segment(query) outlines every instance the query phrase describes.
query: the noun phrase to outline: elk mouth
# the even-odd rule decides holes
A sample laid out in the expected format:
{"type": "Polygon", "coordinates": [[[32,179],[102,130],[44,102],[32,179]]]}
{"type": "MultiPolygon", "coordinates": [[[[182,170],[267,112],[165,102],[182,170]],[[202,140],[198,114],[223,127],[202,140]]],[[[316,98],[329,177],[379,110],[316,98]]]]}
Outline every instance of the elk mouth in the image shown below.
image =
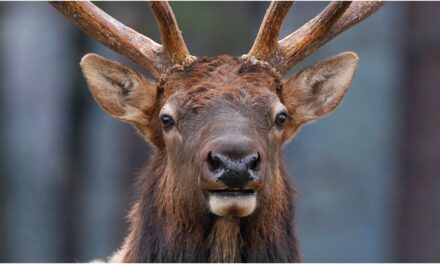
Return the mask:
{"type": "Polygon", "coordinates": [[[210,212],[218,216],[227,216],[244,217],[249,215],[253,213],[257,205],[257,191],[250,189],[222,189],[218,190],[208,190],[208,205],[210,212]]]}
{"type": "Polygon", "coordinates": [[[232,189],[224,189],[220,190],[209,190],[208,193],[213,195],[226,196],[232,196],[230,197],[236,196],[240,196],[253,195],[256,193],[255,190],[247,189],[236,189],[238,190],[232,189]]]}

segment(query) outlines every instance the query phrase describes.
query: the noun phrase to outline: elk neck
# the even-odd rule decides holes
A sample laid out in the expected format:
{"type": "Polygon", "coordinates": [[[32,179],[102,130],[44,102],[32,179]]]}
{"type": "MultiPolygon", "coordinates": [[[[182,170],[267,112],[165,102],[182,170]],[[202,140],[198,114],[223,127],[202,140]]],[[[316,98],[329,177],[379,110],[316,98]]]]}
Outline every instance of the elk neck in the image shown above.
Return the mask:
{"type": "Polygon", "coordinates": [[[139,196],[129,215],[129,220],[131,225],[129,233],[121,250],[123,262],[274,262],[297,262],[301,260],[298,252],[295,234],[294,217],[294,189],[290,179],[287,175],[284,164],[280,164],[279,173],[277,178],[275,195],[260,198],[258,209],[250,216],[241,218],[233,217],[219,217],[209,213],[202,201],[196,199],[201,195],[195,195],[199,188],[182,188],[175,185],[167,165],[167,154],[157,150],[152,156],[148,165],[139,177],[138,188],[139,196]]]}

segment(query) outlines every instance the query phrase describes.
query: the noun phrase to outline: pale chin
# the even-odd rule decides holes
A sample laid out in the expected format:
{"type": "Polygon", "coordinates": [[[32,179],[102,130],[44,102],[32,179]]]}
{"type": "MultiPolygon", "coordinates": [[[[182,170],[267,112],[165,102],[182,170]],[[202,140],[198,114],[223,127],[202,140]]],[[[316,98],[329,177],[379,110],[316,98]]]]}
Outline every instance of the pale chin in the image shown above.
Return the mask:
{"type": "Polygon", "coordinates": [[[233,216],[244,217],[249,215],[253,213],[256,207],[257,203],[257,199],[256,194],[242,195],[231,196],[225,195],[213,194],[209,194],[208,199],[209,208],[212,213],[219,216],[233,216]]]}

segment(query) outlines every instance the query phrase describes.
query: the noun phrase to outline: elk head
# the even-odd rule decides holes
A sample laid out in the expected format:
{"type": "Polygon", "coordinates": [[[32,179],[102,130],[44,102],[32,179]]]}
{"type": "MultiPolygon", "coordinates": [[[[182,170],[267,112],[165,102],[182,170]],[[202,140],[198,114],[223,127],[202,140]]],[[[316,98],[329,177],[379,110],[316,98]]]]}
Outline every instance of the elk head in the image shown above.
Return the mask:
{"type": "Polygon", "coordinates": [[[279,195],[277,191],[283,183],[280,177],[280,151],[283,144],[291,138],[302,125],[329,113],[338,106],[346,93],[356,70],[358,59],[355,53],[345,52],[312,65],[287,80],[281,78],[286,71],[332,38],[377,10],[383,3],[373,2],[331,2],[320,14],[293,33],[279,41],[279,34],[282,22],[293,2],[274,2],[270,5],[254,44],[249,53],[239,58],[224,56],[213,58],[195,58],[189,54],[169,4],[165,2],[149,2],[160,28],[163,45],[156,44],[148,38],[122,25],[89,2],[50,2],[58,9],[84,30],[104,44],[131,59],[157,78],[156,82],[149,80],[132,69],[94,54],[86,55],[81,62],[81,67],[94,98],[111,116],[132,124],[163,155],[166,168],[161,183],[190,205],[195,198],[213,214],[220,216],[247,216],[253,213],[261,201],[270,201],[279,195]]]}

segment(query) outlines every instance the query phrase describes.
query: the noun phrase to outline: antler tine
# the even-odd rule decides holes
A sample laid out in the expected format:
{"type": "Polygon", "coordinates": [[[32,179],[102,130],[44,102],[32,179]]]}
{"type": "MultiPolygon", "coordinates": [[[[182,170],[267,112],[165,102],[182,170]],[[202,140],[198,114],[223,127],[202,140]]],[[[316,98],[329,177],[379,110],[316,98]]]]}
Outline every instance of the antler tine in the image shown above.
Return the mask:
{"type": "Polygon", "coordinates": [[[173,63],[181,63],[185,61],[190,55],[182,36],[180,29],[178,27],[175,16],[171,8],[171,7],[167,1],[150,1],[149,4],[156,18],[160,31],[164,50],[171,59],[173,63]]]}
{"type": "MultiPolygon", "coordinates": [[[[299,56],[315,42],[321,38],[324,34],[328,32],[335,23],[347,9],[350,6],[351,2],[343,1],[336,1],[330,3],[323,11],[314,18],[305,24],[300,28],[279,42],[279,44],[283,51],[287,61],[280,62],[281,64],[293,65],[292,60],[299,56]]],[[[281,68],[287,67],[282,65],[281,68]]]]}
{"type": "Polygon", "coordinates": [[[49,3],[78,26],[78,27],[103,44],[113,50],[129,58],[156,77],[159,77],[166,70],[167,66],[165,63],[166,59],[159,44],[128,27],[127,27],[103,11],[90,2],[86,1],[51,1],[49,3]]]}
{"type": "Polygon", "coordinates": [[[164,46],[158,44],[149,38],[124,25],[88,1],[51,1],[50,4],[72,21],[81,29],[100,42],[111,49],[127,57],[152,74],[154,77],[159,78],[168,68],[174,64],[183,62],[187,57],[191,58],[179,30],[174,16],[168,3],[162,2],[152,3],[151,6],[159,24],[164,46]]]}
{"type": "Polygon", "coordinates": [[[270,6],[267,12],[255,42],[248,55],[267,61],[280,71],[280,73],[284,73],[293,65],[299,62],[323,45],[350,27],[358,23],[378,10],[384,3],[383,1],[372,1],[366,2],[360,1],[356,2],[336,1],[329,4],[321,13],[294,32],[280,41],[274,42],[273,38],[277,38],[280,30],[281,24],[287,13],[289,7],[287,3],[284,4],[274,1],[270,6]]]}
{"type": "Polygon", "coordinates": [[[258,33],[253,45],[248,55],[255,57],[259,59],[266,59],[273,56],[276,56],[277,51],[279,51],[278,41],[281,28],[283,21],[294,2],[290,1],[273,1],[270,5],[266,12],[258,33]]]}
{"type": "Polygon", "coordinates": [[[350,27],[358,23],[378,10],[385,2],[372,1],[366,2],[360,1],[358,2],[353,2],[349,7],[347,2],[342,2],[338,5],[332,3],[323,12],[299,29],[279,42],[280,47],[284,50],[286,59],[282,65],[280,65],[280,71],[283,72],[287,71],[292,65],[299,62],[323,45],[350,27]],[[325,19],[325,15],[328,10],[328,14],[333,13],[327,21],[328,24],[322,27],[323,30],[319,30],[319,23],[324,23],[325,19]],[[309,39],[309,31],[315,24],[318,29],[315,36],[309,39]],[[333,8],[330,6],[333,4],[333,8]]]}

